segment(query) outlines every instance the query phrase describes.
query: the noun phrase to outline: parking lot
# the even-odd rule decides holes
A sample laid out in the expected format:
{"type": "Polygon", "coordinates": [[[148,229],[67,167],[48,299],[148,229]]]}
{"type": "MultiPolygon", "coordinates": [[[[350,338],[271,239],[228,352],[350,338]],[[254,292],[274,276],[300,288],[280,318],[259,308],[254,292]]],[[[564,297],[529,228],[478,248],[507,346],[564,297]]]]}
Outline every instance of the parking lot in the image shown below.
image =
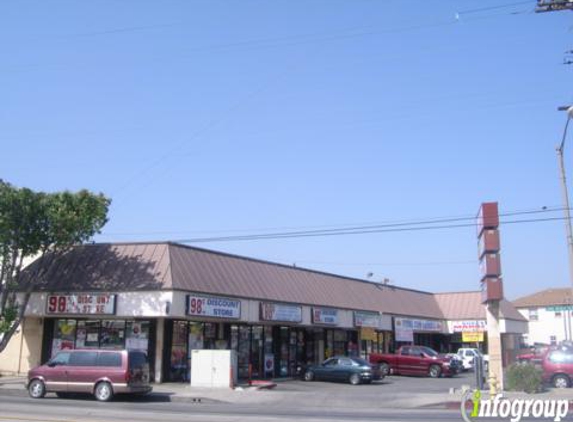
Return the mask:
{"type": "Polygon", "coordinates": [[[329,382],[317,381],[307,382],[299,380],[281,383],[278,388],[282,391],[294,391],[298,392],[307,391],[309,392],[318,390],[329,391],[333,393],[344,391],[345,392],[354,389],[362,394],[384,394],[384,392],[395,393],[447,393],[453,388],[459,389],[463,385],[475,386],[475,376],[473,372],[465,372],[451,378],[439,378],[404,376],[389,376],[380,381],[376,381],[371,384],[363,384],[356,386],[352,386],[347,383],[337,382],[329,382]]]}

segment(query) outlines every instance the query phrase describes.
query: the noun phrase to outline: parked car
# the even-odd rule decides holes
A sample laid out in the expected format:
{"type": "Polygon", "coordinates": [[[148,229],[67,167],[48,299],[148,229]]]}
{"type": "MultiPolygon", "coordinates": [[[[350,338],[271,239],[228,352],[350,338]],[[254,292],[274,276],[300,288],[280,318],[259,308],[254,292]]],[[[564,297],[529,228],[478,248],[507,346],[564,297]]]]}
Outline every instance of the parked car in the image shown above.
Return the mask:
{"type": "Polygon", "coordinates": [[[342,356],[336,356],[326,360],[321,364],[308,366],[304,371],[304,380],[307,381],[321,380],[326,381],[343,381],[350,382],[350,384],[355,385],[362,383],[370,383],[374,380],[384,379],[384,375],[377,365],[373,365],[361,358],[353,358],[342,356]]]}
{"type": "Polygon", "coordinates": [[[59,396],[64,396],[70,393],[91,393],[100,401],[110,401],[115,394],[130,393],[147,394],[153,389],[149,384],[149,366],[146,353],[138,351],[116,350],[65,350],[58,353],[48,362],[29,371],[26,388],[32,398],[41,398],[48,392],[54,392],[59,396]]]}
{"type": "Polygon", "coordinates": [[[476,348],[460,348],[457,353],[460,357],[462,361],[463,369],[465,371],[469,370],[473,370],[475,366],[475,359],[479,358],[483,359],[484,366],[484,370],[487,371],[489,366],[489,355],[482,354],[480,350],[476,348]]]}
{"type": "Polygon", "coordinates": [[[397,354],[379,354],[375,353],[370,355],[370,361],[371,363],[380,365],[382,373],[400,375],[416,375],[429,376],[435,378],[442,376],[453,376],[461,371],[461,365],[458,360],[444,355],[440,355],[431,348],[423,346],[403,346],[397,350],[397,354]]]}
{"type": "Polygon", "coordinates": [[[541,364],[543,360],[544,355],[548,352],[550,347],[547,345],[537,344],[530,347],[529,350],[521,353],[516,356],[516,360],[520,363],[524,363],[541,364]]]}
{"type": "Polygon", "coordinates": [[[456,366],[460,367],[458,372],[462,372],[463,368],[463,361],[461,357],[456,353],[448,353],[444,355],[446,357],[456,361],[456,366]]]}
{"type": "Polygon", "coordinates": [[[542,362],[542,378],[545,383],[550,383],[556,388],[566,388],[572,386],[573,372],[573,349],[565,347],[559,347],[557,348],[553,348],[544,355],[542,362]]]}

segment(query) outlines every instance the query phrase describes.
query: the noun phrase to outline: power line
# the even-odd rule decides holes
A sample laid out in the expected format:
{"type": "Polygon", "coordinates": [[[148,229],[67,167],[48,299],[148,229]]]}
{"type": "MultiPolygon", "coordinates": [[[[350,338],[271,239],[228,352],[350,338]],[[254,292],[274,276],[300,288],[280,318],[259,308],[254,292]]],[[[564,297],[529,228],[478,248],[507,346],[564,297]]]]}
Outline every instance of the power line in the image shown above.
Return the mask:
{"type": "Polygon", "coordinates": [[[291,260],[291,262],[295,262],[298,264],[324,265],[339,266],[357,266],[361,267],[378,266],[388,267],[397,266],[430,266],[453,265],[470,265],[468,264],[476,265],[477,259],[473,260],[447,261],[421,262],[410,262],[388,263],[352,263],[315,261],[309,260],[291,260]]]}
{"type": "MultiPolygon", "coordinates": [[[[224,237],[186,239],[176,240],[174,242],[183,243],[199,243],[216,242],[239,241],[264,240],[284,239],[295,238],[318,237],[352,235],[397,232],[403,232],[422,231],[448,229],[470,227],[475,227],[476,223],[469,223],[467,224],[458,224],[434,226],[380,229],[350,231],[342,232],[309,233],[287,234],[289,233],[270,235],[263,235],[224,237]]],[[[563,220],[565,217],[558,217],[554,218],[536,219],[499,222],[503,224],[530,223],[563,220]]]]}
{"type": "MultiPolygon", "coordinates": [[[[247,235],[256,235],[256,232],[263,232],[258,234],[263,235],[268,231],[290,231],[287,233],[297,233],[293,230],[306,232],[311,231],[348,230],[360,228],[373,228],[400,225],[411,225],[442,222],[447,222],[469,220],[473,220],[477,217],[473,214],[465,214],[452,216],[430,217],[404,220],[384,221],[353,223],[340,223],[320,225],[288,226],[252,228],[241,228],[218,230],[203,230],[188,232],[197,234],[202,233],[234,233],[247,232],[247,235]]],[[[545,206],[540,208],[509,211],[499,216],[505,216],[524,215],[551,212],[560,212],[564,210],[558,206],[545,206]]],[[[175,234],[180,235],[184,233],[180,231],[158,231],[136,232],[113,232],[105,233],[105,236],[130,236],[153,235],[168,235],[175,234]]]]}
{"type": "MultiPolygon", "coordinates": [[[[238,241],[265,240],[298,238],[336,236],[397,232],[407,232],[437,230],[471,227],[476,227],[476,222],[453,224],[442,224],[445,223],[452,223],[460,221],[469,220],[469,218],[457,218],[455,219],[449,219],[410,223],[403,223],[356,227],[352,228],[323,230],[315,230],[291,232],[245,235],[230,236],[210,237],[187,239],[179,239],[174,241],[180,243],[196,243],[238,241]]],[[[549,217],[542,218],[511,220],[500,221],[500,224],[519,224],[543,222],[556,221],[563,220],[564,217],[549,217]]],[[[546,210],[519,213],[505,214],[499,216],[510,216],[549,212],[546,210]]]]}
{"type": "Polygon", "coordinates": [[[528,1],[523,1],[506,4],[495,6],[486,7],[467,10],[461,11],[458,12],[459,15],[463,14],[467,14],[483,12],[492,10],[496,10],[506,8],[527,4],[531,4],[531,0],[526,0],[528,1]]]}

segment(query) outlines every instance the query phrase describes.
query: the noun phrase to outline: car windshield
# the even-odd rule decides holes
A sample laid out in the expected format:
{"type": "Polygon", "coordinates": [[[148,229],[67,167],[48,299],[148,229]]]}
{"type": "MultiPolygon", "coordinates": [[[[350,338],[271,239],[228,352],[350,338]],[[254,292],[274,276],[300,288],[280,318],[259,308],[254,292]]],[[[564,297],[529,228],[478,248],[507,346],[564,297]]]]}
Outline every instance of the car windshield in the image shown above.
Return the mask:
{"type": "Polygon", "coordinates": [[[420,346],[421,351],[425,354],[429,356],[434,357],[438,356],[438,353],[436,352],[432,349],[431,348],[422,346],[421,348],[420,346]]]}

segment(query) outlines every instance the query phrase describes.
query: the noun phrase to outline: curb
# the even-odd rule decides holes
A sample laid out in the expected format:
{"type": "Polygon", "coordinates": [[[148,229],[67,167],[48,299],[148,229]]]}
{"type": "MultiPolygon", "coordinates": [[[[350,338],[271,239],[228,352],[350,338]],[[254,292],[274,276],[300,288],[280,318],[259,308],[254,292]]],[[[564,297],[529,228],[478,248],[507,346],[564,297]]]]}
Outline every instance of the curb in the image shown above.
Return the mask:
{"type": "MultiPolygon", "coordinates": [[[[231,402],[205,397],[195,396],[181,396],[171,392],[153,392],[145,396],[130,395],[117,395],[115,401],[124,401],[126,400],[135,402],[138,401],[161,402],[172,402],[196,404],[231,404],[231,402]]],[[[0,396],[21,397],[28,397],[28,393],[26,389],[4,389],[0,388],[0,396]]],[[[46,397],[55,398],[55,393],[48,393],[46,397]]],[[[78,394],[78,397],[89,397],[90,395],[86,393],[86,395],[78,394]]]]}

